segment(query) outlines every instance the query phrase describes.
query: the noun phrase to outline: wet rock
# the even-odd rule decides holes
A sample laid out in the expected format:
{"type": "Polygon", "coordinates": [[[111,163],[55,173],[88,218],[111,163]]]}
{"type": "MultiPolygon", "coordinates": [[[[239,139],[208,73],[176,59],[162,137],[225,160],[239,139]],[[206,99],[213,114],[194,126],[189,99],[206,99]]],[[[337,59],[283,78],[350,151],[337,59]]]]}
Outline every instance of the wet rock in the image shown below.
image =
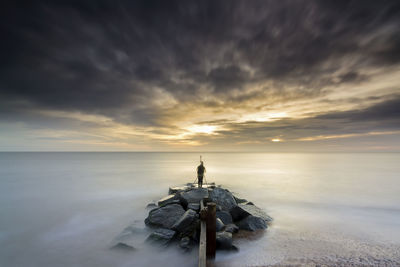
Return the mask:
{"type": "Polygon", "coordinates": [[[268,222],[272,221],[273,219],[269,216],[260,208],[256,206],[250,202],[246,203],[248,204],[242,205],[244,204],[239,204],[239,207],[246,211],[250,215],[261,218],[268,222]]]}
{"type": "Polygon", "coordinates": [[[182,198],[187,204],[194,203],[198,204],[202,199],[208,197],[208,190],[205,188],[195,188],[188,191],[181,193],[181,196],[182,198]]]}
{"type": "Polygon", "coordinates": [[[239,227],[236,225],[232,223],[231,224],[227,224],[224,229],[225,232],[236,233],[239,231],[239,227]]]}
{"type": "Polygon", "coordinates": [[[249,202],[245,199],[239,198],[235,196],[234,197],[234,198],[238,205],[239,204],[249,202]]]}
{"type": "Polygon", "coordinates": [[[225,225],[224,224],[219,218],[216,218],[216,230],[217,232],[222,231],[225,225]]]}
{"type": "Polygon", "coordinates": [[[250,201],[251,202],[246,202],[245,205],[254,205],[254,203],[250,201]]]}
{"type": "Polygon", "coordinates": [[[218,232],[216,235],[216,243],[217,249],[225,250],[229,250],[232,249],[232,233],[226,232],[218,232]]]}
{"type": "Polygon", "coordinates": [[[229,224],[233,223],[232,217],[230,213],[227,211],[217,211],[216,213],[216,217],[220,219],[221,219],[221,221],[225,224],[229,224]]]}
{"type": "Polygon", "coordinates": [[[272,219],[272,218],[266,214],[263,210],[254,205],[248,204],[239,204],[239,205],[231,209],[230,211],[233,221],[239,221],[245,218],[250,215],[261,218],[268,222],[273,220],[272,219]]]}
{"type": "Polygon", "coordinates": [[[183,186],[179,187],[175,187],[169,188],[169,195],[179,193],[186,191],[190,189],[190,186],[183,186]]]}
{"type": "Polygon", "coordinates": [[[174,230],[159,228],[161,229],[158,229],[149,236],[146,241],[152,243],[156,243],[160,245],[165,246],[169,244],[170,242],[174,237],[176,233],[174,230]]]}
{"type": "Polygon", "coordinates": [[[157,226],[165,228],[171,229],[172,227],[179,219],[185,212],[185,211],[181,205],[177,204],[172,204],[154,209],[150,211],[148,216],[145,220],[146,225],[153,226],[157,226]]]}
{"type": "Polygon", "coordinates": [[[195,221],[197,217],[197,213],[193,210],[192,209],[188,209],[175,223],[171,228],[179,232],[184,233],[190,232],[195,227],[194,224],[195,221]]]}
{"type": "Polygon", "coordinates": [[[172,194],[163,198],[158,201],[158,206],[164,206],[168,204],[180,204],[180,201],[179,194],[172,194]]]}
{"type": "Polygon", "coordinates": [[[237,225],[241,231],[242,230],[255,231],[261,229],[266,229],[267,227],[266,221],[262,218],[250,215],[238,222],[237,221],[237,225]]]}
{"type": "Polygon", "coordinates": [[[222,188],[216,187],[218,188],[214,188],[210,193],[210,199],[218,205],[220,205],[222,209],[228,211],[234,207],[238,205],[237,204],[232,194],[228,191],[222,188]]]}
{"type": "Polygon", "coordinates": [[[189,205],[188,203],[187,209],[191,209],[197,212],[200,210],[200,204],[198,203],[190,203],[189,205]]]}
{"type": "Polygon", "coordinates": [[[191,241],[189,237],[184,237],[180,240],[179,245],[179,247],[186,251],[190,250],[192,248],[191,243],[191,241]]]}
{"type": "Polygon", "coordinates": [[[124,243],[118,243],[110,248],[113,250],[117,250],[130,252],[128,251],[134,251],[135,249],[135,248],[131,246],[124,243]]]}

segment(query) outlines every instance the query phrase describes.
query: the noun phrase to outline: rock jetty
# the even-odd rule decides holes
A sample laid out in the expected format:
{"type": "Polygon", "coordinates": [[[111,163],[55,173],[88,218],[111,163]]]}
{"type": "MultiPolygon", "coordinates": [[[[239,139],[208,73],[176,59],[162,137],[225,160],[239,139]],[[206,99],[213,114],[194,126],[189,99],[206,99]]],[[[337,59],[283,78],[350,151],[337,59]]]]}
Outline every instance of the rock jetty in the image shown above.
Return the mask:
{"type": "Polygon", "coordinates": [[[217,249],[224,250],[237,250],[232,241],[233,237],[240,231],[255,231],[265,229],[272,220],[263,210],[245,199],[238,198],[228,190],[214,184],[203,185],[203,188],[198,188],[196,184],[190,183],[184,186],[169,188],[169,195],[162,198],[156,203],[149,203],[146,208],[150,210],[148,216],[144,221],[146,226],[144,229],[133,226],[129,226],[118,236],[113,240],[112,249],[134,250],[141,246],[138,243],[143,242],[153,244],[160,246],[167,246],[173,243],[185,251],[191,250],[194,246],[198,245],[200,233],[200,200],[207,199],[212,202],[216,203],[216,235],[217,249]]]}

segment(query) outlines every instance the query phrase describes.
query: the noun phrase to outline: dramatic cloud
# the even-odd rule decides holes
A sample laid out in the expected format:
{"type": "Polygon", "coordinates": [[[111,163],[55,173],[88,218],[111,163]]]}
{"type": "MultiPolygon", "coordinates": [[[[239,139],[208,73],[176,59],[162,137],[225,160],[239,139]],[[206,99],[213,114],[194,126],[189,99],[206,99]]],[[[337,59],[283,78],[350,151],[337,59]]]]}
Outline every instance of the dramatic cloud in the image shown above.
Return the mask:
{"type": "Polygon", "coordinates": [[[395,1],[158,1],[18,1],[2,2],[0,10],[0,60],[0,150],[194,150],[308,150],[331,150],[331,140],[337,141],[335,150],[350,148],[356,150],[400,150],[399,96],[400,92],[400,3],[395,1]]]}

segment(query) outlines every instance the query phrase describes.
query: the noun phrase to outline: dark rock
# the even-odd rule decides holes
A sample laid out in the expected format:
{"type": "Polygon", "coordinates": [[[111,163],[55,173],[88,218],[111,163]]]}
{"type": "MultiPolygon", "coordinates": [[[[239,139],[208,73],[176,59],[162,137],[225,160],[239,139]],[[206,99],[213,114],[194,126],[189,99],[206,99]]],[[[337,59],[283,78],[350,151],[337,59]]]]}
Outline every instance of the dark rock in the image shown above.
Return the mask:
{"type": "Polygon", "coordinates": [[[172,194],[163,198],[158,201],[158,206],[164,206],[168,204],[180,204],[179,195],[180,194],[172,194]]]}
{"type": "Polygon", "coordinates": [[[184,237],[180,240],[179,245],[179,247],[186,251],[190,250],[192,248],[191,243],[191,241],[189,237],[184,237]]]}
{"type": "Polygon", "coordinates": [[[197,216],[196,217],[197,213],[194,210],[190,209],[188,209],[175,223],[172,227],[172,229],[182,233],[190,232],[195,226],[193,225],[195,221],[197,216]]]}
{"type": "Polygon", "coordinates": [[[157,226],[170,229],[185,212],[181,205],[177,204],[172,204],[154,209],[150,211],[148,216],[145,220],[146,225],[153,226],[157,226]]]}
{"type": "Polygon", "coordinates": [[[225,232],[236,233],[239,231],[239,227],[236,225],[232,223],[231,224],[227,224],[224,229],[225,232]]]}
{"type": "Polygon", "coordinates": [[[190,186],[183,186],[179,187],[175,187],[169,188],[169,192],[170,196],[172,194],[180,193],[186,191],[190,189],[190,186]]]}
{"type": "Polygon", "coordinates": [[[169,244],[169,243],[174,237],[176,233],[175,231],[169,229],[165,229],[161,228],[159,229],[158,229],[149,236],[146,241],[150,242],[151,243],[156,243],[165,246],[169,244]]]}
{"type": "Polygon", "coordinates": [[[205,188],[195,188],[188,191],[181,193],[181,196],[184,201],[188,204],[192,203],[196,203],[198,204],[203,198],[207,198],[208,196],[208,190],[205,188]]]}
{"type": "Polygon", "coordinates": [[[216,235],[216,243],[217,249],[225,250],[229,250],[232,249],[232,233],[226,232],[218,232],[216,235]]]}
{"type": "Polygon", "coordinates": [[[237,204],[232,194],[228,191],[222,188],[216,187],[218,188],[214,188],[210,193],[210,199],[218,205],[220,205],[223,210],[227,210],[228,211],[234,207],[238,205],[237,204]]]}
{"type": "Polygon", "coordinates": [[[224,224],[219,218],[216,218],[216,230],[217,232],[222,231],[225,225],[224,224]]]}
{"type": "Polygon", "coordinates": [[[242,199],[234,196],[234,198],[238,205],[239,204],[248,202],[246,199],[242,199]]]}
{"type": "Polygon", "coordinates": [[[229,211],[233,220],[234,221],[238,221],[243,219],[250,215],[247,211],[243,209],[239,206],[235,206],[229,211]]]}
{"type": "Polygon", "coordinates": [[[239,204],[239,205],[231,209],[230,212],[231,216],[234,221],[238,221],[243,219],[250,215],[261,218],[268,222],[273,220],[272,219],[272,218],[266,214],[263,210],[254,205],[243,204],[239,204]]]}
{"type": "Polygon", "coordinates": [[[200,210],[200,204],[198,203],[190,203],[189,205],[188,203],[187,209],[191,209],[197,212],[200,210]]]}
{"type": "Polygon", "coordinates": [[[237,223],[237,226],[242,230],[255,231],[261,229],[266,229],[267,227],[266,221],[262,218],[250,215],[248,216],[237,223]]]}
{"type": "Polygon", "coordinates": [[[254,205],[254,203],[252,202],[246,202],[245,205],[254,205]]]}
{"type": "Polygon", "coordinates": [[[226,225],[226,224],[230,224],[233,223],[232,217],[230,213],[226,211],[217,211],[216,213],[216,217],[220,219],[221,219],[222,222],[226,225]]]}
{"type": "Polygon", "coordinates": [[[239,207],[246,211],[250,215],[261,218],[268,222],[272,221],[273,219],[269,216],[260,208],[256,206],[250,202],[246,203],[248,204],[242,205],[244,204],[239,204],[239,207]]]}

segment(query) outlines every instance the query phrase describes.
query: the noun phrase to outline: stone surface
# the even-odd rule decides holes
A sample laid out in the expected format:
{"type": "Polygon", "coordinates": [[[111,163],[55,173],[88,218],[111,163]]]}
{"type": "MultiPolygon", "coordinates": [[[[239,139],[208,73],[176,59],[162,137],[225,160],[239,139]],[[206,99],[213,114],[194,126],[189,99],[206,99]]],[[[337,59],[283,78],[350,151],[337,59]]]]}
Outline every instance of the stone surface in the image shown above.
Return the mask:
{"type": "Polygon", "coordinates": [[[250,202],[246,203],[248,204],[239,204],[239,207],[246,211],[250,215],[261,218],[268,222],[272,221],[272,218],[265,213],[262,209],[256,206],[250,202]]]}
{"type": "Polygon", "coordinates": [[[233,223],[232,217],[230,213],[227,211],[217,211],[216,213],[216,217],[220,219],[221,219],[221,221],[225,224],[229,224],[233,223]]]}
{"type": "Polygon", "coordinates": [[[255,231],[261,229],[266,229],[267,227],[266,221],[262,218],[250,215],[238,222],[237,221],[237,225],[241,231],[242,230],[255,231]]]}
{"type": "Polygon", "coordinates": [[[190,203],[189,205],[188,203],[187,209],[191,209],[197,212],[200,210],[200,204],[198,203],[190,203]]]}
{"type": "Polygon", "coordinates": [[[172,227],[172,229],[182,233],[185,233],[193,229],[193,225],[197,217],[197,213],[193,210],[192,209],[188,209],[175,223],[172,227]]]}
{"type": "Polygon", "coordinates": [[[239,198],[235,196],[234,197],[234,198],[238,205],[239,204],[249,202],[245,199],[239,198]]]}
{"type": "Polygon", "coordinates": [[[208,197],[208,190],[205,188],[195,188],[188,191],[181,193],[181,196],[182,198],[187,204],[194,203],[198,204],[202,199],[208,197]]]}
{"type": "Polygon", "coordinates": [[[217,232],[222,231],[225,226],[223,222],[218,218],[216,218],[216,230],[217,232]]]}
{"type": "Polygon", "coordinates": [[[169,195],[163,198],[158,201],[158,206],[164,206],[168,204],[172,204],[173,203],[178,204],[180,203],[179,196],[178,194],[172,194],[170,195],[169,195]]]}
{"type": "Polygon", "coordinates": [[[190,186],[182,186],[178,187],[175,187],[169,188],[169,195],[179,193],[186,191],[190,189],[190,186]]]}
{"type": "Polygon", "coordinates": [[[236,225],[232,223],[230,224],[225,225],[224,231],[227,232],[233,233],[237,233],[239,231],[239,227],[236,225]]]}
{"type": "Polygon", "coordinates": [[[226,232],[218,232],[216,235],[216,241],[217,249],[225,250],[229,250],[232,249],[232,233],[226,232]]]}
{"type": "Polygon", "coordinates": [[[185,212],[181,205],[177,204],[172,204],[165,206],[154,209],[150,211],[148,216],[145,220],[146,225],[153,226],[157,226],[170,229],[176,222],[185,212]]]}
{"type": "Polygon", "coordinates": [[[176,233],[175,231],[168,229],[160,228],[153,232],[147,239],[148,242],[155,243],[162,245],[168,245],[169,243],[174,237],[176,233]]]}
{"type": "Polygon", "coordinates": [[[222,210],[224,210],[228,211],[234,207],[238,205],[237,204],[232,194],[228,191],[222,188],[216,187],[218,188],[214,188],[210,193],[210,197],[211,201],[215,202],[217,205],[221,206],[222,210]]]}

